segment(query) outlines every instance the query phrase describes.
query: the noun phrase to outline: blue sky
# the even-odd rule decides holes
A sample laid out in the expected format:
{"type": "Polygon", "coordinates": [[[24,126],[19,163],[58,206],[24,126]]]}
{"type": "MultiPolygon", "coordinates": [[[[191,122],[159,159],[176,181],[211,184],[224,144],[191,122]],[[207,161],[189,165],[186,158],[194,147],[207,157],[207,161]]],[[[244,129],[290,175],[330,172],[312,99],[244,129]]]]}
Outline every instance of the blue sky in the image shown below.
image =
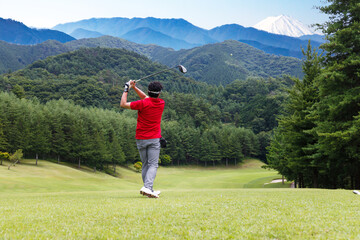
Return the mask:
{"type": "Polygon", "coordinates": [[[87,19],[94,17],[125,17],[129,18],[138,17],[177,18],[182,18],[199,27],[209,29],[226,24],[235,23],[247,27],[254,25],[265,18],[270,16],[287,15],[295,18],[307,25],[315,23],[323,23],[329,18],[313,7],[324,5],[324,0],[175,0],[69,0],[0,0],[0,18],[9,18],[23,22],[26,26],[41,28],[49,28],[53,27],[57,24],[87,19]]]}

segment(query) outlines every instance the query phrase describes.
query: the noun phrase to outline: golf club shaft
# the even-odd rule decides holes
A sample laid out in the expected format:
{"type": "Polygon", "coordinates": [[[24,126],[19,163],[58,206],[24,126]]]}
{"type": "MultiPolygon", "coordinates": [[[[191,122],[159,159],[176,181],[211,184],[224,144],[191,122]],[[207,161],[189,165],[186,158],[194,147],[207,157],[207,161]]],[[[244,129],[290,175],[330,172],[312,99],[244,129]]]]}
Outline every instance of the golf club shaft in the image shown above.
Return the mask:
{"type": "Polygon", "coordinates": [[[176,66],[171,68],[170,68],[160,71],[144,77],[137,80],[134,81],[137,82],[139,81],[153,76],[164,72],[172,69],[178,67],[176,66]]]}

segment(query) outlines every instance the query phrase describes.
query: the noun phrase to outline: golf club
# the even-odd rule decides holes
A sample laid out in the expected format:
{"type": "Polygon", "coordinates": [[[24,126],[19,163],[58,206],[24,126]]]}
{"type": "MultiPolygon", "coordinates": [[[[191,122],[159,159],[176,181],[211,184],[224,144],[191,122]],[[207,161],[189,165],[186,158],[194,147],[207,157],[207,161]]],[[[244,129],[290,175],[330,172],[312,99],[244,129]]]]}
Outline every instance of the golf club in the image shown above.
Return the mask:
{"type": "Polygon", "coordinates": [[[187,72],[187,70],[184,66],[180,65],[177,66],[163,70],[152,74],[141,78],[137,80],[134,81],[137,82],[144,79],[148,78],[161,73],[175,68],[178,68],[180,72],[185,73],[187,72]]]}

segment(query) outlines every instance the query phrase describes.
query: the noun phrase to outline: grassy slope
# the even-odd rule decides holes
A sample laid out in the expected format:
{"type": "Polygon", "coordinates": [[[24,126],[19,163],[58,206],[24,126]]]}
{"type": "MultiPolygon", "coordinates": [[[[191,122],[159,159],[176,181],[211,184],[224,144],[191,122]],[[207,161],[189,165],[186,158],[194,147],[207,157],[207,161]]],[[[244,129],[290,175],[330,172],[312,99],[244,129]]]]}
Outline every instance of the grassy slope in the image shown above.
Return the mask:
{"type": "Polygon", "coordinates": [[[35,160],[24,160],[21,164],[11,168],[10,172],[6,166],[0,166],[0,192],[60,192],[83,191],[101,191],[121,189],[131,189],[136,184],[126,181],[120,181],[113,177],[100,172],[95,173],[87,170],[80,170],[46,161],[39,161],[37,166],[35,166],[35,160]]]}
{"type": "Polygon", "coordinates": [[[214,168],[210,166],[206,168],[201,167],[197,168],[192,167],[178,168],[160,168],[156,181],[159,186],[164,189],[168,188],[170,189],[174,188],[187,189],[213,189],[236,188],[260,188],[264,186],[264,183],[268,183],[272,180],[281,177],[274,171],[265,170],[260,167],[265,164],[257,160],[247,160],[246,162],[238,167],[221,168],[217,167],[214,168]]]}
{"type": "Polygon", "coordinates": [[[40,161],[40,165],[35,167],[30,163],[14,167],[10,171],[4,166],[0,166],[0,197],[2,201],[0,208],[0,239],[7,239],[359,239],[358,222],[360,218],[360,198],[349,191],[342,190],[292,189],[237,188],[266,177],[259,173],[263,171],[269,176],[274,173],[258,168],[259,162],[249,161],[240,168],[229,169],[219,168],[215,171],[192,168],[160,168],[156,184],[165,190],[159,199],[151,199],[140,196],[138,192],[140,175],[125,169],[120,170],[121,180],[103,174],[80,171],[48,162],[40,161]],[[250,177],[247,181],[242,181],[242,175],[250,177]],[[207,182],[206,189],[197,185],[207,182]],[[216,180],[221,176],[226,178],[220,182],[216,180]]]}
{"type": "MultiPolygon", "coordinates": [[[[0,192],[49,192],[92,191],[125,190],[137,189],[141,187],[141,175],[125,168],[117,168],[120,178],[116,178],[99,172],[95,173],[87,170],[80,170],[65,166],[45,161],[39,161],[38,166],[35,166],[35,160],[24,160],[21,164],[11,168],[9,172],[6,166],[8,163],[4,162],[4,166],[0,166],[0,192]]],[[[269,182],[273,179],[280,177],[273,171],[264,170],[260,168],[262,163],[256,160],[249,160],[238,168],[196,168],[192,167],[180,168],[169,168],[160,167],[156,181],[156,187],[163,189],[181,188],[182,189],[205,188],[241,188],[245,186],[250,187],[262,187],[264,183],[269,182]],[[250,182],[257,182],[256,186],[250,182]]]]}

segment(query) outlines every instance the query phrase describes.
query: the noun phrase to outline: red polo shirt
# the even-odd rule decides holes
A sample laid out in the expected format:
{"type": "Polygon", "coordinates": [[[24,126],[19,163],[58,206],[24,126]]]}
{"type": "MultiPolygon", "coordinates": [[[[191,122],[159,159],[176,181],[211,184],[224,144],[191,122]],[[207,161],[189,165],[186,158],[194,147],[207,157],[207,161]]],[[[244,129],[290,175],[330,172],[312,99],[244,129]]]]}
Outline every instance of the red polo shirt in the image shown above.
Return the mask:
{"type": "Polygon", "coordinates": [[[130,103],[131,110],[138,110],[138,114],[136,132],[136,139],[148,139],[161,138],[161,127],[160,127],[163,110],[164,110],[165,102],[163,99],[149,97],[144,99],[136,101],[130,103]]]}

